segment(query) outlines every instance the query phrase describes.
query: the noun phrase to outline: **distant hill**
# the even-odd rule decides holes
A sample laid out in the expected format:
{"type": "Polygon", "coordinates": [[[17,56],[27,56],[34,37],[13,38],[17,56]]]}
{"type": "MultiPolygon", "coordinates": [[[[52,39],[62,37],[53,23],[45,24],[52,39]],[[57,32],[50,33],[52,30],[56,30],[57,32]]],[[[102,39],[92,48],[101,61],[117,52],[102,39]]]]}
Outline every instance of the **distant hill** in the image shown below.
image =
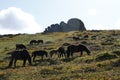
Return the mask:
{"type": "Polygon", "coordinates": [[[86,29],[83,22],[79,19],[75,18],[73,18],[67,21],[69,22],[66,23],[63,21],[60,22],[60,24],[52,24],[52,25],[47,27],[44,31],[44,33],[55,32],[63,32],[76,31],[82,31],[86,30],[86,29]]]}

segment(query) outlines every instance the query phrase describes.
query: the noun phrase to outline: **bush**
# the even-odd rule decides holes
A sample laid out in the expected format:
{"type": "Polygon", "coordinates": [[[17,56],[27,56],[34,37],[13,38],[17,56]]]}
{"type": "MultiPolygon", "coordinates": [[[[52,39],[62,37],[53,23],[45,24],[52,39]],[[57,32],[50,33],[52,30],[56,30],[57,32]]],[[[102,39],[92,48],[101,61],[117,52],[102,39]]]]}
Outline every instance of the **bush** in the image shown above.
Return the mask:
{"type": "Polygon", "coordinates": [[[115,43],[109,42],[102,42],[101,45],[113,45],[115,43]]]}
{"type": "Polygon", "coordinates": [[[120,51],[113,51],[112,53],[117,55],[120,56],[120,51]]]}
{"type": "Polygon", "coordinates": [[[114,54],[104,53],[102,54],[98,54],[95,59],[96,61],[100,61],[112,59],[116,58],[118,57],[114,54]]]}
{"type": "Polygon", "coordinates": [[[120,65],[120,59],[118,60],[114,62],[113,63],[114,68],[115,67],[119,67],[120,65]]]}
{"type": "Polygon", "coordinates": [[[94,59],[90,58],[92,59],[87,59],[86,58],[85,63],[90,63],[94,61],[94,59]]]}
{"type": "Polygon", "coordinates": [[[84,72],[96,72],[97,70],[93,67],[86,67],[85,69],[84,67],[84,72]]]}

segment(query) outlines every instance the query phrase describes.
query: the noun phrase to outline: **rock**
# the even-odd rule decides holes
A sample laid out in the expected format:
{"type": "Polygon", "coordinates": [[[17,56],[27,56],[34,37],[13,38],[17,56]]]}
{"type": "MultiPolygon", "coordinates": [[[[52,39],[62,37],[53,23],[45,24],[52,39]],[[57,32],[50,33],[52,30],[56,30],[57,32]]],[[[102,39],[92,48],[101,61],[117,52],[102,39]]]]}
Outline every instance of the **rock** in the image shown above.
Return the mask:
{"type": "Polygon", "coordinates": [[[60,24],[53,24],[47,28],[46,27],[44,33],[53,32],[62,32],[75,31],[82,31],[86,30],[86,29],[83,22],[80,20],[76,18],[71,18],[73,19],[68,20],[68,22],[66,23],[63,21],[62,20],[60,24]]]}
{"type": "Polygon", "coordinates": [[[67,28],[64,29],[67,31],[77,31],[75,30],[79,31],[83,31],[86,30],[86,29],[83,22],[80,20],[76,18],[74,18],[70,19],[67,23],[68,27],[67,25],[67,28]]]}

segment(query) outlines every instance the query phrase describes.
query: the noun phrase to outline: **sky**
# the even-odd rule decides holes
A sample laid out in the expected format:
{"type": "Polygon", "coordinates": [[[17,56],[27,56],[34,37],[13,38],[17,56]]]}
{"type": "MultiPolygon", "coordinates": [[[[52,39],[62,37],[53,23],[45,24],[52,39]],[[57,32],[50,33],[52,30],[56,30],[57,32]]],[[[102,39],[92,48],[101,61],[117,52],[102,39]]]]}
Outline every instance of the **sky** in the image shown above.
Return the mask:
{"type": "Polygon", "coordinates": [[[27,33],[31,34],[36,33],[43,32],[45,28],[51,25],[52,24],[61,23],[59,22],[64,21],[66,24],[68,20],[72,18],[77,18],[83,21],[87,30],[120,30],[120,4],[120,0],[0,0],[0,34],[12,34],[23,33],[27,33]]]}

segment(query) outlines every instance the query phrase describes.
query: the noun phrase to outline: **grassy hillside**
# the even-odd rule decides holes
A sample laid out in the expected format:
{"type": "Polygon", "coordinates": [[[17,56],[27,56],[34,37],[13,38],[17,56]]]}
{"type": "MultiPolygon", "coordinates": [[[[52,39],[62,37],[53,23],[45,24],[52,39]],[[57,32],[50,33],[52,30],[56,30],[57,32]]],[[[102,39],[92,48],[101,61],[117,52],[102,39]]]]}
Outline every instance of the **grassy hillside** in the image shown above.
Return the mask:
{"type": "MultiPolygon", "coordinates": [[[[120,80],[120,32],[119,30],[113,31],[114,30],[108,31],[104,31],[106,30],[102,31],[89,31],[79,32],[75,31],[64,33],[59,33],[39,34],[41,33],[35,34],[24,34],[12,36],[7,36],[0,38],[0,80],[120,80]],[[51,58],[50,60],[49,56],[42,61],[40,57],[38,57],[36,58],[36,62],[33,62],[34,66],[29,66],[27,63],[26,67],[21,67],[22,63],[22,61],[17,61],[17,68],[10,68],[6,69],[7,66],[9,62],[9,56],[11,55],[7,55],[7,53],[15,50],[15,45],[18,44],[25,44],[31,56],[31,52],[38,50],[45,50],[49,53],[51,50],[56,49],[57,49],[65,43],[76,44],[83,44],[89,48],[91,52],[91,56],[88,56],[85,51],[84,54],[81,58],[78,53],[75,53],[73,58],[68,59],[62,58],[57,58],[57,55],[53,56],[52,60],[51,58]],[[34,39],[36,40],[40,39],[42,39],[44,40],[44,44],[34,45],[30,46],[29,42],[34,39]],[[77,41],[76,41],[72,39],[73,36],[77,36],[81,39],[77,41]]],[[[65,48],[68,46],[64,46],[65,48]]]]}

